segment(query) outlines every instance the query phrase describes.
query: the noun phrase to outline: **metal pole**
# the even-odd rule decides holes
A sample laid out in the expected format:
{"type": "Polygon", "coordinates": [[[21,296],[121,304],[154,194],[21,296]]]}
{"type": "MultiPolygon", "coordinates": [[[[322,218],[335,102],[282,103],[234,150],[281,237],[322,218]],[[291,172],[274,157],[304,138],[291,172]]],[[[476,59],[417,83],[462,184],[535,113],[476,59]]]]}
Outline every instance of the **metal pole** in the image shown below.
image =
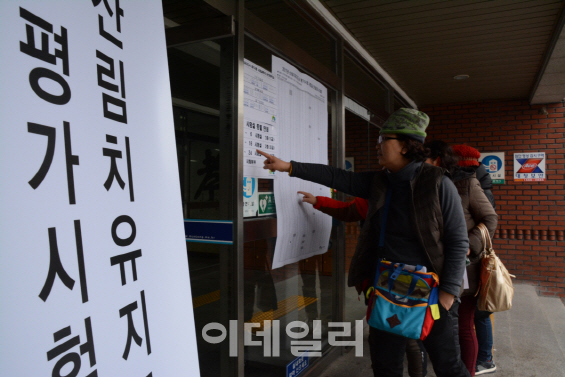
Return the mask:
{"type": "Polygon", "coordinates": [[[220,208],[221,218],[231,220],[233,224],[233,245],[220,245],[220,284],[221,288],[220,309],[221,323],[227,330],[227,340],[221,343],[221,356],[220,365],[221,375],[237,377],[244,375],[243,317],[244,268],[243,259],[243,90],[244,80],[243,69],[244,65],[243,60],[244,27],[243,25],[244,1],[240,0],[237,5],[237,12],[234,18],[235,37],[221,39],[221,59],[220,68],[221,72],[220,89],[220,195],[227,199],[227,205],[220,208]],[[230,346],[233,342],[235,346],[236,358],[230,346]]]}
{"type": "Polygon", "coordinates": [[[244,346],[243,342],[244,332],[244,246],[243,203],[243,130],[244,126],[243,109],[244,85],[244,43],[245,33],[244,26],[245,4],[244,0],[238,0],[236,12],[235,62],[234,89],[233,97],[235,113],[233,129],[233,147],[232,160],[234,165],[232,169],[233,177],[233,195],[235,195],[233,212],[234,218],[234,236],[233,249],[234,261],[232,270],[235,274],[233,281],[236,292],[235,296],[231,296],[234,302],[233,313],[237,313],[238,357],[234,361],[234,376],[244,377],[244,346]]]}
{"type": "MultiPolygon", "coordinates": [[[[345,109],[344,104],[345,100],[344,87],[344,46],[343,39],[339,38],[335,44],[335,60],[336,58],[335,70],[337,75],[340,79],[338,90],[334,92],[334,99],[332,109],[332,166],[340,168],[345,168],[345,109]]],[[[337,227],[335,235],[335,247],[333,248],[332,269],[332,276],[333,310],[332,317],[333,321],[343,321],[345,314],[345,272],[344,268],[345,264],[345,225],[341,222],[337,227]]],[[[344,200],[345,198],[343,193],[338,193],[337,200],[344,200]]]]}

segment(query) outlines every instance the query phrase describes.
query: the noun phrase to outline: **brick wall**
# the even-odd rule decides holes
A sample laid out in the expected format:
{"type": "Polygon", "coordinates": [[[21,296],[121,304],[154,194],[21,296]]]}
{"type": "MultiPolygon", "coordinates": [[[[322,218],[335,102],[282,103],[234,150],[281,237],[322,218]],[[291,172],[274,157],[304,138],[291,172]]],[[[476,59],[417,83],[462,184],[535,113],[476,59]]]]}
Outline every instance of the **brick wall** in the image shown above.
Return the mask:
{"type": "MultiPolygon", "coordinates": [[[[505,185],[495,185],[493,192],[496,199],[499,224],[494,242],[495,250],[511,273],[517,275],[517,280],[536,285],[540,294],[565,298],[565,243],[564,239],[565,221],[565,108],[562,104],[540,105],[531,106],[525,101],[483,102],[437,106],[422,108],[431,118],[427,140],[440,139],[452,144],[466,143],[483,152],[505,152],[505,185]],[[546,152],[547,179],[543,182],[513,182],[513,153],[546,152]]],[[[367,135],[357,130],[356,119],[348,118],[346,129],[347,156],[363,152],[358,150],[366,141],[367,135]]],[[[347,247],[348,255],[354,250],[358,229],[349,225],[347,233],[347,247]]],[[[376,165],[375,156],[371,148],[370,162],[376,165]]],[[[376,139],[370,138],[369,142],[374,146],[376,139]]],[[[356,157],[356,171],[366,170],[358,167],[356,157]]],[[[377,166],[366,163],[372,170],[377,166]]]]}
{"type": "Polygon", "coordinates": [[[565,243],[564,239],[565,221],[565,108],[561,103],[548,105],[530,105],[525,101],[507,101],[503,102],[483,102],[429,107],[420,109],[429,115],[431,120],[427,139],[441,139],[451,144],[466,143],[483,152],[505,152],[505,184],[493,187],[499,217],[499,224],[494,242],[495,250],[510,272],[516,275],[518,280],[536,285],[541,295],[565,297],[565,243]],[[514,182],[513,177],[513,153],[546,152],[546,182],[514,182]]]}

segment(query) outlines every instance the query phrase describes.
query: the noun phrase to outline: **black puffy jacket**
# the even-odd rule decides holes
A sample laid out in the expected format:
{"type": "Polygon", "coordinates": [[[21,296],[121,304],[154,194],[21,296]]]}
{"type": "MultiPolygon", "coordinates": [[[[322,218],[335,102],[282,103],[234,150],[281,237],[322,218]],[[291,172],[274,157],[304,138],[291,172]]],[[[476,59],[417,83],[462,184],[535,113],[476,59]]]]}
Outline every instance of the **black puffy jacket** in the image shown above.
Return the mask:
{"type": "Polygon", "coordinates": [[[495,198],[492,192],[493,185],[490,175],[486,170],[485,166],[481,162],[475,170],[476,175],[476,179],[480,182],[482,188],[487,198],[495,210],[496,210],[495,198]]]}

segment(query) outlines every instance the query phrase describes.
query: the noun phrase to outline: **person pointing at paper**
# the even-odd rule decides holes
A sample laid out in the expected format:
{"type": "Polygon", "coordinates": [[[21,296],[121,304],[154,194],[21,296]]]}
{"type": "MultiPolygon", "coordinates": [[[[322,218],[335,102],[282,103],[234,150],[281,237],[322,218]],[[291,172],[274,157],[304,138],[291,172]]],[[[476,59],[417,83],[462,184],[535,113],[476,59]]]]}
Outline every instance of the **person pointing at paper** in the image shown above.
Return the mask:
{"type": "MultiPolygon", "coordinates": [[[[301,163],[294,161],[287,162],[269,154],[258,150],[265,158],[264,168],[288,173],[292,176],[321,184],[355,196],[369,200],[369,209],[349,271],[348,286],[355,286],[367,279],[373,281],[378,260],[385,259],[392,262],[423,266],[439,275],[439,288],[440,318],[436,320],[427,338],[423,341],[437,377],[470,376],[461,359],[457,336],[459,296],[461,292],[466,255],[469,247],[465,218],[457,190],[443,169],[424,163],[427,154],[423,146],[429,119],[425,113],[412,109],[401,108],[389,117],[381,128],[377,149],[379,164],[383,167],[382,171],[356,173],[320,164],[301,163]],[[386,219],[384,247],[378,248],[386,196],[390,189],[391,194],[386,219]]],[[[407,342],[405,338],[371,327],[369,340],[374,376],[403,376],[403,357],[407,342]]]]}

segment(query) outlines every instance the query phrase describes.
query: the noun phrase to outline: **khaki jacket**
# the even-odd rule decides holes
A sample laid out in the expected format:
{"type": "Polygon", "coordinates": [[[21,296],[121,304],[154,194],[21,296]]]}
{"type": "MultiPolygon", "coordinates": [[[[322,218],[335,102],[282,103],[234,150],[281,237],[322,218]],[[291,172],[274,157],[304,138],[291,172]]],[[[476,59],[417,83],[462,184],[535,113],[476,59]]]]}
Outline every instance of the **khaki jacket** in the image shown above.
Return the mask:
{"type": "Polygon", "coordinates": [[[467,268],[467,273],[469,284],[469,289],[465,290],[462,295],[474,295],[479,287],[481,260],[483,256],[483,244],[480,231],[477,227],[479,223],[485,224],[492,238],[497,226],[498,216],[492,206],[476,178],[474,173],[463,179],[457,180],[459,174],[455,173],[454,178],[454,183],[460,195],[466,222],[471,251],[469,257],[471,263],[467,268]]]}

